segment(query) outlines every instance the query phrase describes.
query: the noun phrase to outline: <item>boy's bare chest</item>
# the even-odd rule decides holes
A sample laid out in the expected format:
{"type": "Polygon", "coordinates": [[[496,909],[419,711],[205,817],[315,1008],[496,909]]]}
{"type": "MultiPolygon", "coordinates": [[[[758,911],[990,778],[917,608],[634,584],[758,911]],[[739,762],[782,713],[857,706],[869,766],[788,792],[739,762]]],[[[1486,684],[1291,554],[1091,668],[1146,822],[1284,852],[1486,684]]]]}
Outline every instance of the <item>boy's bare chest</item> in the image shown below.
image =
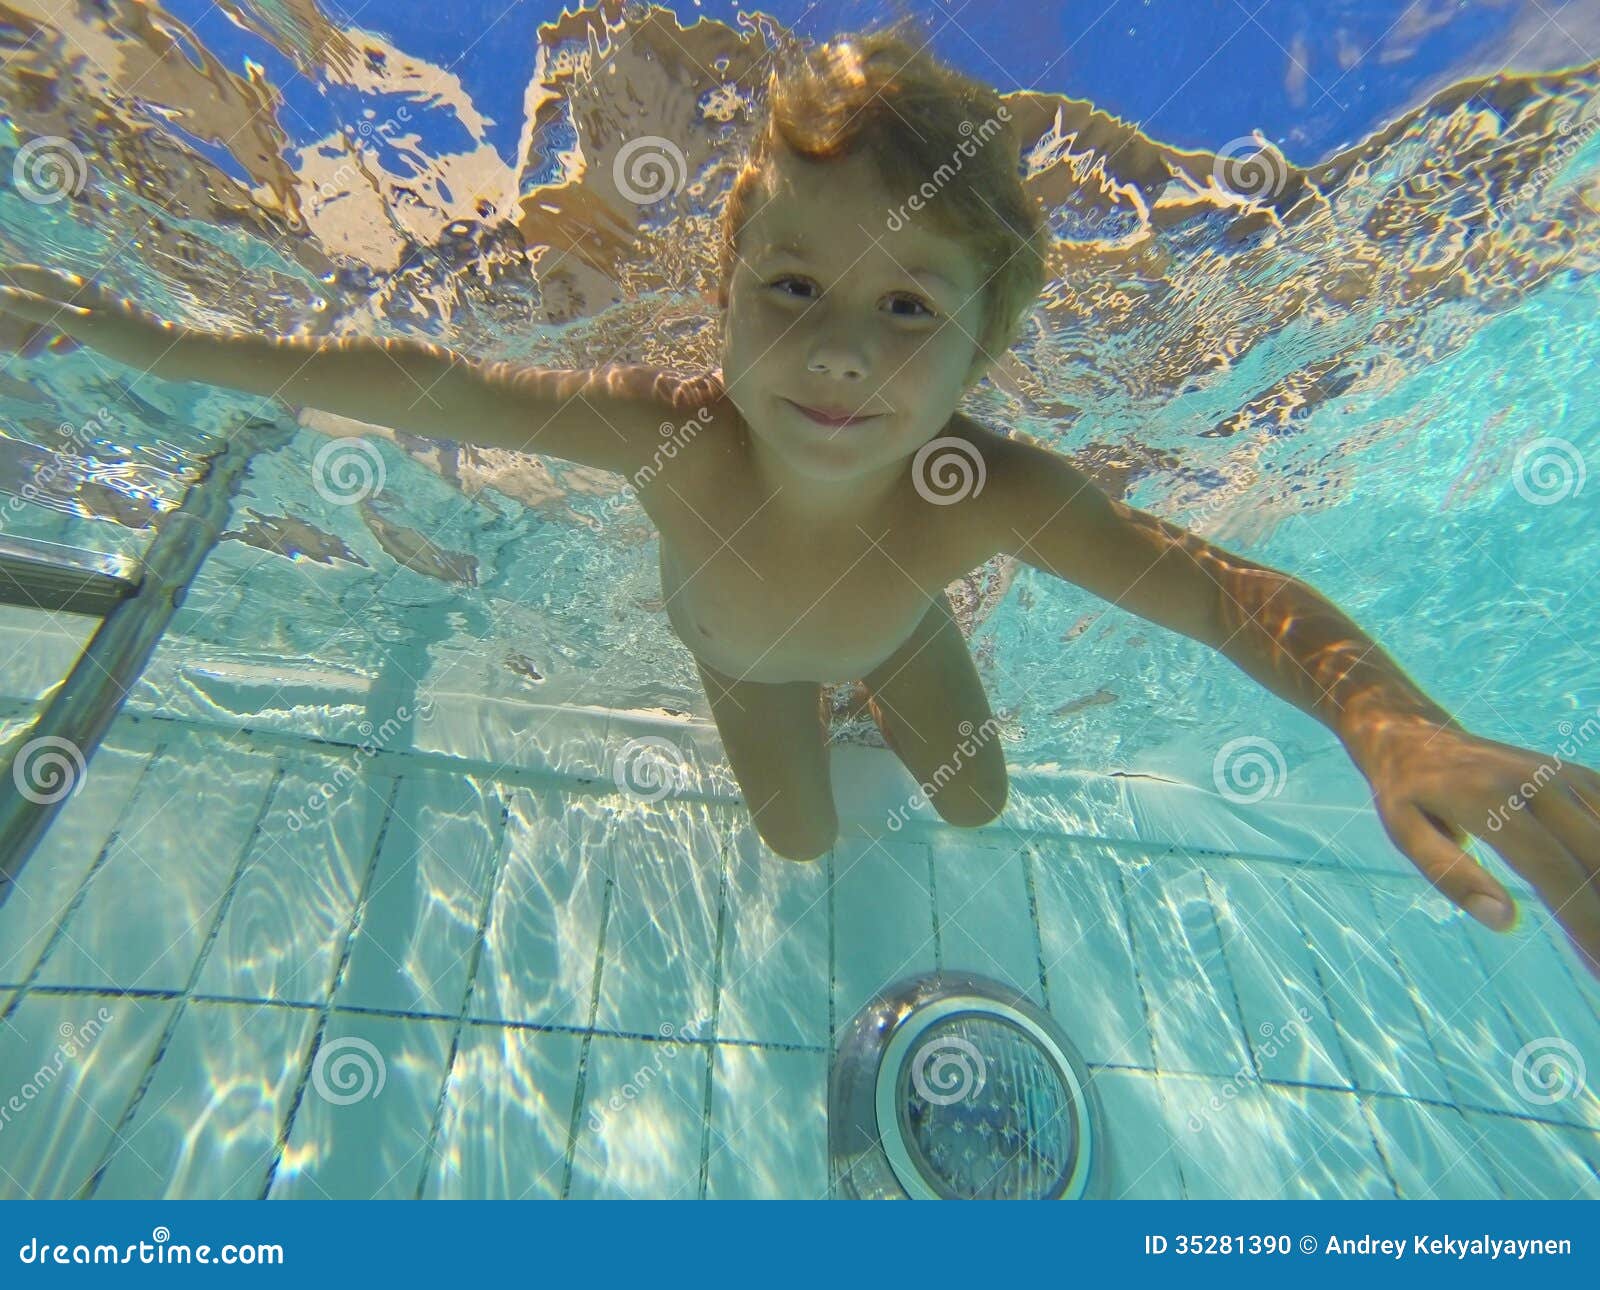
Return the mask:
{"type": "Polygon", "coordinates": [[[824,543],[797,537],[751,506],[749,481],[699,472],[692,490],[678,484],[669,496],[650,499],[649,508],[660,532],[660,569],[665,610],[677,635],[700,661],[734,679],[773,683],[808,681],[834,683],[860,679],[886,660],[912,633],[943,588],[981,560],[965,562],[938,513],[921,516],[918,524],[885,521],[875,531],[846,534],[824,543]]]}

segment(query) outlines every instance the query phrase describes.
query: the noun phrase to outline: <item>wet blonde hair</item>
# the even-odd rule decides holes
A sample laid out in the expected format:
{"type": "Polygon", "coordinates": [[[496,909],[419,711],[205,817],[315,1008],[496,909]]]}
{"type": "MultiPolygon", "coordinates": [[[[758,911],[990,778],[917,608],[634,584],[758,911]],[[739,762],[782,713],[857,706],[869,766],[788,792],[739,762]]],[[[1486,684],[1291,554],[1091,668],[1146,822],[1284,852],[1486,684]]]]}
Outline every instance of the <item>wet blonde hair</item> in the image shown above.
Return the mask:
{"type": "Polygon", "coordinates": [[[969,251],[981,266],[984,300],[979,359],[999,358],[1014,341],[1023,318],[1046,283],[1050,233],[1038,201],[1025,191],[1019,172],[1020,145],[1008,112],[994,90],[943,65],[904,35],[907,21],[889,28],[839,38],[776,64],[769,80],[765,116],[723,211],[720,303],[725,306],[740,232],[760,197],[774,153],[783,146],[807,160],[825,160],[865,152],[890,191],[921,201],[920,214],[969,251]]]}

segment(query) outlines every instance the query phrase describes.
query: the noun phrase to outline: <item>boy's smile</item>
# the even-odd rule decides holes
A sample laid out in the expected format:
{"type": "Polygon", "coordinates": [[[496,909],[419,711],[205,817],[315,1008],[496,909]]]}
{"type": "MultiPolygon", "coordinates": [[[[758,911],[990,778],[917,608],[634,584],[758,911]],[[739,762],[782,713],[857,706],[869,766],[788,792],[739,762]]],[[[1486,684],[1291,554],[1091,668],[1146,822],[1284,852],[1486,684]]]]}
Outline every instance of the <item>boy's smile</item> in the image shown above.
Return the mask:
{"type": "Polygon", "coordinates": [[[781,507],[842,518],[869,508],[889,492],[916,451],[943,428],[984,361],[975,344],[983,323],[982,273],[964,247],[924,218],[891,232],[887,219],[902,198],[886,189],[870,159],[861,153],[818,163],[779,147],[767,177],[767,189],[740,234],[723,323],[723,379],[730,398],[748,424],[757,466],[781,507]]]}

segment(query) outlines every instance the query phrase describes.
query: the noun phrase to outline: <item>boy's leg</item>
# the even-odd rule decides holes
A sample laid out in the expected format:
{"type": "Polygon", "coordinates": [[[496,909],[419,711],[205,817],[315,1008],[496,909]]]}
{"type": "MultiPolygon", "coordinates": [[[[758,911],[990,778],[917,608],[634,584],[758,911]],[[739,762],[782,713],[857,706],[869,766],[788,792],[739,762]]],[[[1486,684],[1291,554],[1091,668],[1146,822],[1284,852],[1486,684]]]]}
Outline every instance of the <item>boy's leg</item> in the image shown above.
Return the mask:
{"type": "Polygon", "coordinates": [[[911,636],[893,655],[864,679],[873,716],[885,738],[920,785],[930,788],[930,801],[943,819],[958,826],[977,827],[998,817],[1005,804],[1009,788],[1004,756],[987,698],[963,636],[950,613],[947,597],[942,592],[911,636]]]}
{"type": "Polygon", "coordinates": [[[793,860],[813,860],[832,848],[838,832],[838,820],[830,786],[826,733],[826,716],[821,709],[822,686],[811,682],[777,684],[735,681],[697,661],[724,748],[760,837],[775,853],[793,860]]]}

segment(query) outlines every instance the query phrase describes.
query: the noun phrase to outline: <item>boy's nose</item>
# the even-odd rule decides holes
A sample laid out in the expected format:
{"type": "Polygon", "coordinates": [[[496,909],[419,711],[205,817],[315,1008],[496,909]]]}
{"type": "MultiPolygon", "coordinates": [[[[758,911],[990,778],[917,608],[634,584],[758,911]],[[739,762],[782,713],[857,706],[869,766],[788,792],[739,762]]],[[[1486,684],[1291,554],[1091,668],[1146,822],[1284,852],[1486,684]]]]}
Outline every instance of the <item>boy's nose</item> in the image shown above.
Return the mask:
{"type": "Polygon", "coordinates": [[[829,375],[845,379],[859,380],[864,376],[868,365],[866,355],[859,346],[835,341],[822,341],[812,347],[807,366],[808,371],[814,374],[829,375]]]}

